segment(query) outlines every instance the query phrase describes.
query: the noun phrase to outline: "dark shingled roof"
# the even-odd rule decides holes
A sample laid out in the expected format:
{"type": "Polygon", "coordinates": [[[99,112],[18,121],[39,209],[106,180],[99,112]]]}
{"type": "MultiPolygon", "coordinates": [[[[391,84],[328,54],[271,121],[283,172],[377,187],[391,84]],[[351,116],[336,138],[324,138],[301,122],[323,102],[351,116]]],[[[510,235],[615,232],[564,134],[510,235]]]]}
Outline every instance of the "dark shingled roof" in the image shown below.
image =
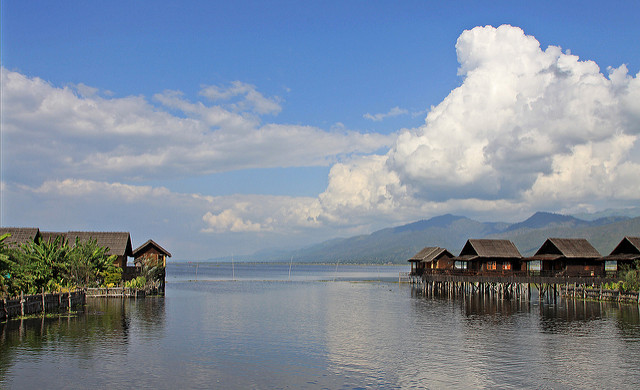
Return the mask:
{"type": "Polygon", "coordinates": [[[11,235],[3,241],[9,247],[17,247],[21,245],[30,241],[33,242],[40,236],[39,228],[24,228],[4,227],[0,227],[0,236],[8,233],[11,235]]]}
{"type": "Polygon", "coordinates": [[[510,240],[486,239],[469,239],[462,250],[459,257],[466,259],[470,259],[478,257],[491,258],[522,258],[522,256],[515,245],[510,240]]]}
{"type": "Polygon", "coordinates": [[[70,245],[74,245],[77,237],[82,243],[91,239],[96,240],[99,246],[110,248],[109,249],[108,255],[128,256],[132,256],[132,249],[130,235],[128,232],[83,232],[79,231],[71,232],[71,231],[66,234],[70,245]]]}
{"type": "Polygon", "coordinates": [[[430,262],[436,259],[445,254],[452,258],[453,256],[449,251],[444,248],[438,247],[426,247],[416,254],[410,259],[407,261],[412,262],[430,262]]]}
{"type": "Polygon", "coordinates": [[[171,257],[171,254],[169,252],[154,241],[150,239],[133,251],[133,256],[136,257],[138,253],[143,252],[144,252],[147,247],[152,246],[156,248],[157,250],[163,254],[168,257],[171,257]]]}
{"type": "Polygon", "coordinates": [[[567,258],[600,258],[601,254],[585,239],[579,238],[548,238],[536,253],[534,257],[549,255],[554,255],[567,258]]]}

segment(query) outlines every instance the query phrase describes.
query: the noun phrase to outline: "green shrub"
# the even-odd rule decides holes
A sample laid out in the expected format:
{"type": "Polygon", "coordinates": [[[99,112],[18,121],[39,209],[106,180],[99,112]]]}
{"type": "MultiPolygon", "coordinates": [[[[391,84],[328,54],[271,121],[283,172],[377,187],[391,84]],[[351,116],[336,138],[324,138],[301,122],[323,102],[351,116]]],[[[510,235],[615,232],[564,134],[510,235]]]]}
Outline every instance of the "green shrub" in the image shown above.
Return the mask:
{"type": "Polygon", "coordinates": [[[136,278],[129,281],[125,282],[125,287],[129,288],[133,288],[140,289],[145,287],[147,282],[145,277],[144,276],[140,276],[136,278]]]}

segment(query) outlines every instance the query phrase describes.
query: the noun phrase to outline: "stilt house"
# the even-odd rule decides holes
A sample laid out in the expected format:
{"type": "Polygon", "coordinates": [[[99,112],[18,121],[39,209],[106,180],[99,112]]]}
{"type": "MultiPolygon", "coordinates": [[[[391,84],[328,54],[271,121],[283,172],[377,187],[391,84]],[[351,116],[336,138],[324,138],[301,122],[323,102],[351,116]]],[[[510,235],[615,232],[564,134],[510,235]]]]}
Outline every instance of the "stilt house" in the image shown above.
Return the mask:
{"type": "Polygon", "coordinates": [[[522,256],[514,244],[510,240],[487,239],[468,239],[459,256],[454,258],[456,268],[464,268],[481,272],[492,272],[510,273],[519,270],[521,266],[522,256]]]}
{"type": "Polygon", "coordinates": [[[565,276],[602,276],[604,273],[604,262],[601,256],[598,252],[586,239],[578,238],[548,238],[539,249],[532,257],[526,259],[528,271],[532,271],[553,272],[565,276]]]}
{"type": "Polygon", "coordinates": [[[133,251],[134,262],[136,266],[148,265],[149,266],[159,266],[166,267],[166,258],[172,256],[169,252],[154,241],[150,239],[139,247],[133,251]]]}
{"type": "Polygon", "coordinates": [[[412,257],[409,261],[411,265],[411,274],[416,275],[422,275],[426,270],[437,269],[453,269],[453,263],[452,258],[454,257],[449,251],[444,248],[438,247],[426,247],[412,257]]]}

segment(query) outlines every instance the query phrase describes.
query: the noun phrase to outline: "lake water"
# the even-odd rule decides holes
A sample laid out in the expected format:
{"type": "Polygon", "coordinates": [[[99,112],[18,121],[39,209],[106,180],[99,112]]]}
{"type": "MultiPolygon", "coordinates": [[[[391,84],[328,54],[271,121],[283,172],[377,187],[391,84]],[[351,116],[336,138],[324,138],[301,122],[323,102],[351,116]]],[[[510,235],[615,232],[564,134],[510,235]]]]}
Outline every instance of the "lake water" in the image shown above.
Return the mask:
{"type": "Polygon", "coordinates": [[[350,389],[365,388],[502,388],[563,389],[586,388],[629,389],[640,388],[640,319],[638,306],[561,300],[556,303],[505,301],[469,297],[465,298],[428,297],[408,284],[397,284],[398,273],[409,269],[403,266],[295,265],[195,264],[169,265],[166,296],[141,299],[92,299],[77,315],[10,321],[0,325],[0,388],[16,389],[155,388],[241,389],[306,388],[350,389]]]}

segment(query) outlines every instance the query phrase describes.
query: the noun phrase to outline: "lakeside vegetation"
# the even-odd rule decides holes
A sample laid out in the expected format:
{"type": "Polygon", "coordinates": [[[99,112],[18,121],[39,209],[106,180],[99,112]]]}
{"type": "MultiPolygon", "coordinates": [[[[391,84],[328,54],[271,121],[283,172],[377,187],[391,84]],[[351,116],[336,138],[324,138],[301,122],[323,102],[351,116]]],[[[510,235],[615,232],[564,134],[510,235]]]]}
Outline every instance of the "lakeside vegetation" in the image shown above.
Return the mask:
{"type": "Polygon", "coordinates": [[[636,260],[633,265],[623,265],[618,273],[618,281],[613,283],[605,283],[602,288],[613,290],[617,290],[621,292],[636,292],[640,291],[640,260],[636,260]]]}
{"type": "MultiPolygon", "coordinates": [[[[58,237],[53,240],[47,241],[29,242],[14,248],[7,246],[5,241],[10,235],[6,234],[0,237],[0,296],[4,298],[19,295],[21,291],[26,294],[35,294],[44,290],[48,292],[68,291],[73,289],[105,286],[109,287],[122,284],[122,277],[123,269],[114,264],[117,255],[108,255],[110,248],[99,246],[96,240],[81,241],[78,238],[72,246],[63,237],[58,237]]],[[[161,271],[156,267],[143,267],[141,275],[124,283],[125,287],[141,288],[146,286],[148,282],[156,280],[161,271]]]]}

